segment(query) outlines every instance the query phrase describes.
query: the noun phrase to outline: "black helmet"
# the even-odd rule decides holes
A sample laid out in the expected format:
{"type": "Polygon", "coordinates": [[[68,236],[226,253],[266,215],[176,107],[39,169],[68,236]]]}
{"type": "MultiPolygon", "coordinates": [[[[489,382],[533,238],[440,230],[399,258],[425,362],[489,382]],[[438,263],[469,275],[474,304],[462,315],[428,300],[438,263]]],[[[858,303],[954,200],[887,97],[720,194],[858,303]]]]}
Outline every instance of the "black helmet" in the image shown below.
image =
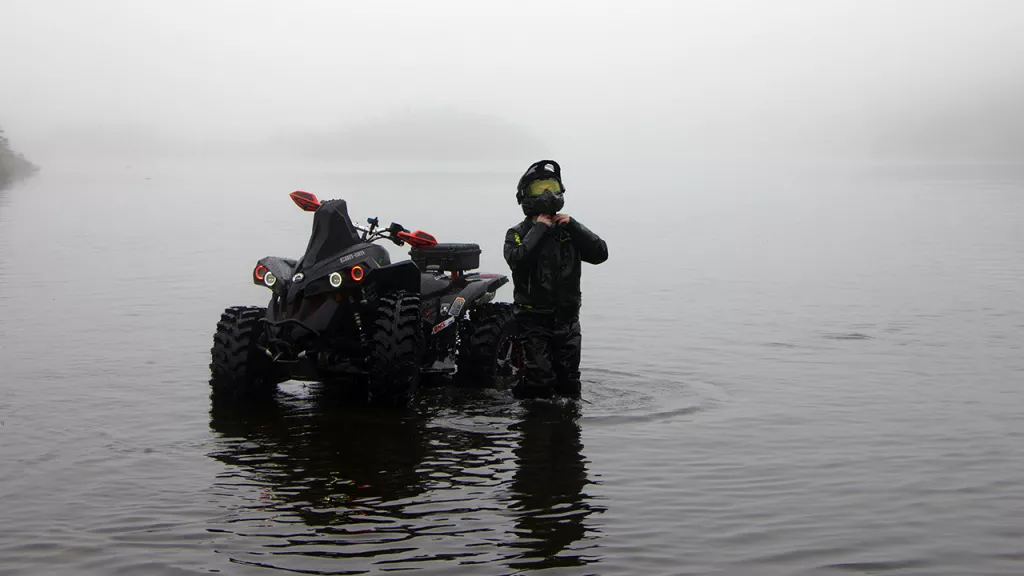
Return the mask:
{"type": "Polygon", "coordinates": [[[562,194],[566,191],[562,182],[560,167],[558,163],[552,160],[541,160],[531,165],[520,179],[517,188],[517,201],[523,208],[524,214],[531,216],[546,213],[557,213],[564,205],[562,194]]]}

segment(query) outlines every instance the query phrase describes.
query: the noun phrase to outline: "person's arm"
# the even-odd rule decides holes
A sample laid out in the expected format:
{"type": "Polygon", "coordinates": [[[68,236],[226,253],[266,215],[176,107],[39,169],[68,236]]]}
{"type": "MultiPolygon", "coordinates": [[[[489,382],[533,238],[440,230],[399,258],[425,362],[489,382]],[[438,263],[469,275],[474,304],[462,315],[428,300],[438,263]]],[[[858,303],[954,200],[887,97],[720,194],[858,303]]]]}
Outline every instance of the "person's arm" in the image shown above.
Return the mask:
{"type": "Polygon", "coordinates": [[[514,229],[509,229],[506,235],[504,247],[504,256],[511,269],[514,271],[520,263],[527,262],[543,238],[552,227],[542,221],[537,221],[523,237],[514,229]]]}
{"type": "Polygon", "coordinates": [[[570,218],[567,227],[570,233],[573,243],[579,252],[582,260],[592,264],[600,264],[606,261],[609,255],[607,245],[605,241],[574,218],[570,218]]]}

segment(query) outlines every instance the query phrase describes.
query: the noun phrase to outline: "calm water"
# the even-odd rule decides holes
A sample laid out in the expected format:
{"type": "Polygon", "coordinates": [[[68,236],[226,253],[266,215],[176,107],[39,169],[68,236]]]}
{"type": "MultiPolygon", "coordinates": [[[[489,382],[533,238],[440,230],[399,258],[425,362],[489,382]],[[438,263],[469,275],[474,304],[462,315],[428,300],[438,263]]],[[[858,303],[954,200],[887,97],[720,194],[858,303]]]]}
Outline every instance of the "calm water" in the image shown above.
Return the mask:
{"type": "Polygon", "coordinates": [[[311,221],[285,197],[296,187],[349,200],[352,212],[431,231],[443,241],[481,242],[484,271],[504,272],[499,241],[518,217],[511,189],[519,166],[505,174],[346,174],[305,167],[171,165],[52,167],[0,197],[0,574],[358,573],[414,569],[425,573],[508,574],[547,568],[571,574],[1022,574],[1024,558],[1024,178],[913,174],[835,178],[783,172],[688,170],[627,179],[567,165],[567,209],[610,241],[611,261],[585,270],[584,403],[520,405],[505,391],[427,390],[408,412],[366,413],[314,385],[287,384],[270,404],[232,413],[211,413],[206,382],[212,331],[222,307],[265,302],[268,292],[248,283],[253,264],[263,255],[299,256],[311,221]]]}

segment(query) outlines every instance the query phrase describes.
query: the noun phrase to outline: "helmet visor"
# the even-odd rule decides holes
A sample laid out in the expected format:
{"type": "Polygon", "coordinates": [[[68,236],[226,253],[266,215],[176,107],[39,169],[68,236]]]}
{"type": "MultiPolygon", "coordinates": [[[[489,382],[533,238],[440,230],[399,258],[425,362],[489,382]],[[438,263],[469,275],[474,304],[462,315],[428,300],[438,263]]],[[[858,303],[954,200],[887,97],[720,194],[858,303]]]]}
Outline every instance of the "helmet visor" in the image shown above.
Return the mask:
{"type": "Polygon", "coordinates": [[[527,196],[539,196],[548,191],[557,194],[562,193],[562,188],[557,179],[545,179],[531,182],[528,186],[527,191],[527,196]]]}

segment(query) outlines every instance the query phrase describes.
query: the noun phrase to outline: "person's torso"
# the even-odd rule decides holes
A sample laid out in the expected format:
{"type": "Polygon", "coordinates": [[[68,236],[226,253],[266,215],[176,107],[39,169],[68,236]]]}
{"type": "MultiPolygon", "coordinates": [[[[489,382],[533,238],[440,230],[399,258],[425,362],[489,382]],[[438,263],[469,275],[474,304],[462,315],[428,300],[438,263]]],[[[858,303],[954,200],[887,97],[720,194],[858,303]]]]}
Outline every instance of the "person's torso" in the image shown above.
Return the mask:
{"type": "MultiPolygon", "coordinates": [[[[572,241],[571,233],[563,226],[557,226],[547,232],[524,266],[519,266],[513,273],[515,303],[537,310],[549,310],[572,314],[578,312],[581,299],[580,288],[581,266],[581,258],[572,241]]],[[[522,238],[535,224],[525,220],[516,228],[522,238]]]]}

